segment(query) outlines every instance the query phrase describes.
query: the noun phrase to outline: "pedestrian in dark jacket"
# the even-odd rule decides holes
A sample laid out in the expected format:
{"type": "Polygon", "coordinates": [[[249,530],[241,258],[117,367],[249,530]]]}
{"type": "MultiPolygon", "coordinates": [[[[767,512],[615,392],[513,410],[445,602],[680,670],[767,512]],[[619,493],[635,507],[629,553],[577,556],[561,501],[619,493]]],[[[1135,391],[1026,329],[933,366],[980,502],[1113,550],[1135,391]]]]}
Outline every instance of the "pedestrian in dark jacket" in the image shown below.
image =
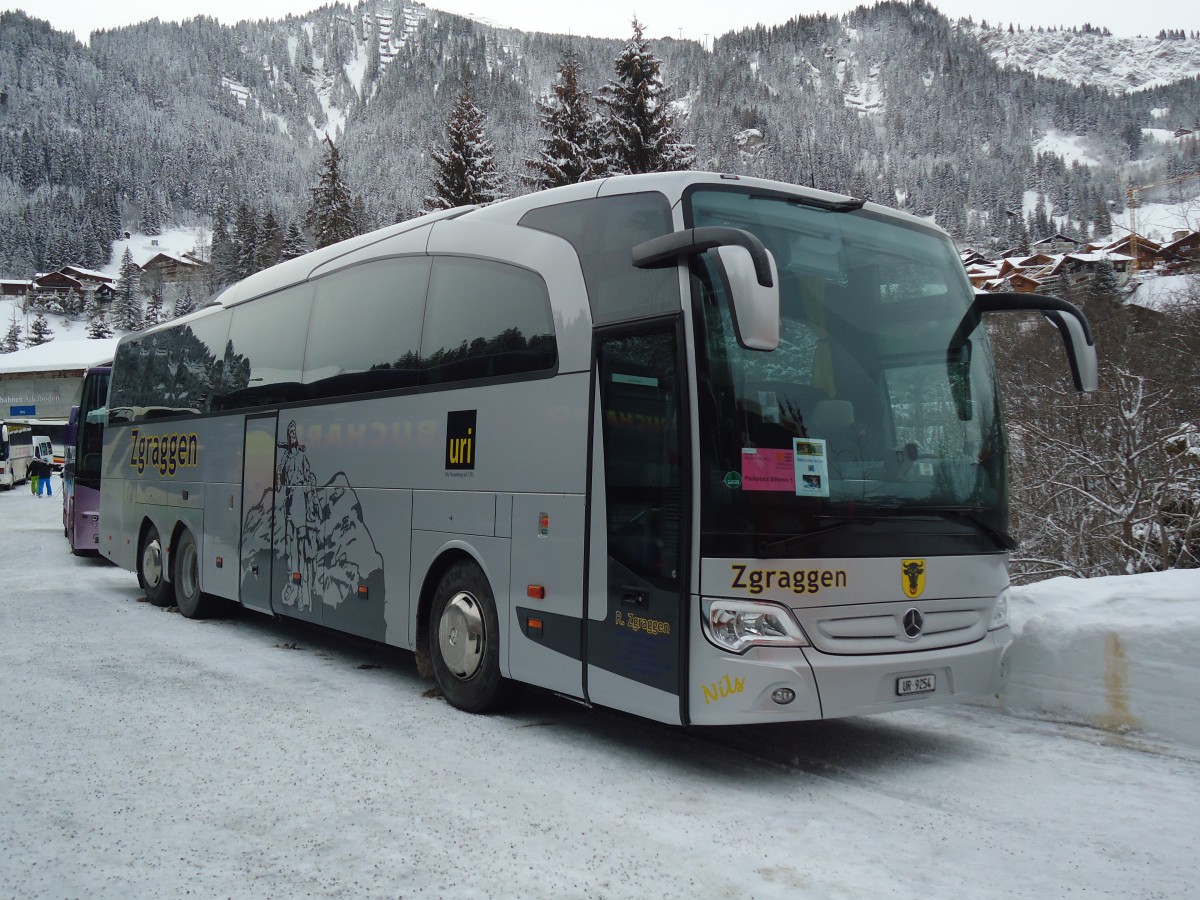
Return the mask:
{"type": "Polygon", "coordinates": [[[35,459],[30,464],[29,469],[31,476],[37,479],[37,496],[40,498],[44,492],[47,496],[53,496],[51,482],[50,480],[53,473],[53,467],[47,462],[40,459],[35,459]]]}

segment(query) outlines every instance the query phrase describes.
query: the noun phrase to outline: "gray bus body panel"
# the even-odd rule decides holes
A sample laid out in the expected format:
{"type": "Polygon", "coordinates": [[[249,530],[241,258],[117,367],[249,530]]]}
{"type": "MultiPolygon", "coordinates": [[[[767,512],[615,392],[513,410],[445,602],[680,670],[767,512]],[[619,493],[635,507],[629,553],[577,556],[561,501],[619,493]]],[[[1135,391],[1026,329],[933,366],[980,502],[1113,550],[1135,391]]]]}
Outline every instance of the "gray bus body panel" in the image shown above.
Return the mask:
{"type": "Polygon", "coordinates": [[[903,566],[908,560],[882,558],[848,559],[704,559],[700,593],[693,599],[698,609],[704,597],[722,597],[773,602],[789,607],[811,642],[811,647],[753,647],[741,655],[716,651],[704,635],[699,615],[690,633],[692,672],[689,707],[693,724],[725,724],[844,717],[953,701],[997,691],[1003,682],[1004,659],[1012,640],[1009,628],[987,629],[996,598],[1009,585],[1005,555],[925,558],[924,582],[917,597],[906,595],[903,566]],[[899,697],[895,688],[900,677],[934,674],[936,689],[930,693],[899,697]],[[913,639],[904,634],[904,614],[913,609],[921,611],[926,627],[913,639]],[[795,690],[796,699],[784,706],[772,700],[772,692],[780,688],[795,690]]]}
{"type": "MultiPolygon", "coordinates": [[[[479,562],[492,584],[505,637],[501,645],[501,671],[511,675],[509,640],[523,641],[516,677],[581,697],[583,692],[578,646],[573,658],[542,647],[520,631],[517,606],[582,622],[587,432],[591,342],[590,314],[577,258],[570,244],[549,234],[489,222],[449,222],[450,228],[412,227],[342,251],[303,272],[320,276],[379,257],[429,252],[498,260],[538,272],[552,296],[559,358],[557,374],[518,382],[452,387],[403,396],[288,406],[269,417],[249,412],[107,428],[103,553],[119,565],[135,571],[139,522],[151,521],[166,540],[182,525],[192,530],[199,544],[201,589],[219,596],[239,600],[239,554],[253,497],[241,498],[246,421],[272,417],[277,466],[286,452],[288,428],[293,427],[311,484],[295,492],[294,510],[332,509],[341,519],[324,527],[350,535],[342,546],[330,540],[349,575],[331,588],[330,560],[302,564],[301,586],[314,575],[324,581],[316,602],[284,598],[296,560],[283,560],[272,576],[267,601],[249,604],[261,610],[306,619],[415,650],[417,604],[428,571],[442,553],[464,553],[479,562]],[[138,473],[134,440],[194,434],[199,448],[195,467],[168,477],[146,465],[138,473]],[[473,409],[477,417],[474,465],[468,472],[446,466],[448,413],[473,409]],[[354,575],[377,572],[380,589],[355,590],[354,575]],[[189,509],[183,513],[179,501],[183,476],[189,478],[189,509]],[[526,596],[528,584],[542,585],[547,596],[539,601],[526,596]],[[538,528],[543,513],[549,518],[548,532],[538,528]]],[[[286,272],[255,279],[259,291],[287,287],[286,272]]],[[[222,299],[232,305],[254,294],[245,287],[222,299]]],[[[280,521],[270,543],[281,542],[280,521]]]]}

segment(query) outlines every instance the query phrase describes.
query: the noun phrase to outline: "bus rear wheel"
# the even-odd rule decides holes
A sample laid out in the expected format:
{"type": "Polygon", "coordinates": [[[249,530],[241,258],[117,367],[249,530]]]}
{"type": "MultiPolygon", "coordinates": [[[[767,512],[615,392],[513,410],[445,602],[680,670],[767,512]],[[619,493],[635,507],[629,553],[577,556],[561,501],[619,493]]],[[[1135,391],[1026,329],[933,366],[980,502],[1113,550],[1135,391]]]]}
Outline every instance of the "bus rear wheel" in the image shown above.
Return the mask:
{"type": "Polygon", "coordinates": [[[147,526],[140,543],[137,561],[137,575],[139,583],[150,603],[158,607],[168,607],[174,603],[174,593],[172,584],[165,578],[164,555],[161,539],[157,528],[152,524],[147,526]]]}
{"type": "Polygon", "coordinates": [[[176,603],[182,615],[192,619],[200,619],[208,617],[213,611],[213,598],[199,590],[199,569],[198,556],[195,539],[190,531],[184,531],[180,536],[172,555],[173,581],[176,603]]]}
{"type": "Polygon", "coordinates": [[[496,709],[510,698],[512,685],[502,677],[499,668],[499,627],[494,597],[486,576],[473,561],[460,561],[452,566],[441,579],[432,602],[429,632],[430,659],[437,684],[450,704],[466,712],[481,713],[496,709]]]}

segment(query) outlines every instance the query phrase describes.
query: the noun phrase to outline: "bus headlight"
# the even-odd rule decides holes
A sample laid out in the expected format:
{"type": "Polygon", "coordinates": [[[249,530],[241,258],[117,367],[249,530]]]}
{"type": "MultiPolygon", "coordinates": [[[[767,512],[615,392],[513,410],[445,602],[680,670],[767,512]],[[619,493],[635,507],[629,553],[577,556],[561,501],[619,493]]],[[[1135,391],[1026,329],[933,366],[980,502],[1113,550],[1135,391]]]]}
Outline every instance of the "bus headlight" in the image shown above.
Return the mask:
{"type": "Polygon", "coordinates": [[[988,627],[989,631],[1009,625],[1009,608],[1008,599],[1009,589],[1005,588],[998,597],[993,608],[991,619],[988,627]]]}
{"type": "Polygon", "coordinates": [[[703,604],[705,636],[719,648],[735,653],[743,653],[752,646],[766,645],[779,646],[809,646],[808,642],[800,626],[786,607],[773,603],[728,599],[704,599],[703,604]]]}

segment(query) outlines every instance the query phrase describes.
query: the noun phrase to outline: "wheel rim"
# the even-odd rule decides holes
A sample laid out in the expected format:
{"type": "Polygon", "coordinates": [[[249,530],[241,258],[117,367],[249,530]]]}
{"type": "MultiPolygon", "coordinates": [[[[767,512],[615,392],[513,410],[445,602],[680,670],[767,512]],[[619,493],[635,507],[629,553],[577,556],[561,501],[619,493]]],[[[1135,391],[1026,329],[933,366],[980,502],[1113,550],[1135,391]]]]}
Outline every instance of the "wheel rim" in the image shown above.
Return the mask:
{"type": "Polygon", "coordinates": [[[161,582],[163,573],[161,545],[156,535],[153,539],[147,540],[143,548],[142,557],[142,576],[147,585],[152,588],[157,586],[161,582]]]}
{"type": "Polygon", "coordinates": [[[194,545],[189,541],[181,548],[181,552],[178,589],[184,597],[191,598],[195,597],[198,592],[197,588],[198,582],[197,557],[194,545]]]}
{"type": "Polygon", "coordinates": [[[482,609],[477,599],[468,592],[460,592],[450,599],[442,613],[438,629],[438,638],[440,654],[451,674],[464,681],[473,677],[479,670],[483,659],[486,639],[482,609]]]}

